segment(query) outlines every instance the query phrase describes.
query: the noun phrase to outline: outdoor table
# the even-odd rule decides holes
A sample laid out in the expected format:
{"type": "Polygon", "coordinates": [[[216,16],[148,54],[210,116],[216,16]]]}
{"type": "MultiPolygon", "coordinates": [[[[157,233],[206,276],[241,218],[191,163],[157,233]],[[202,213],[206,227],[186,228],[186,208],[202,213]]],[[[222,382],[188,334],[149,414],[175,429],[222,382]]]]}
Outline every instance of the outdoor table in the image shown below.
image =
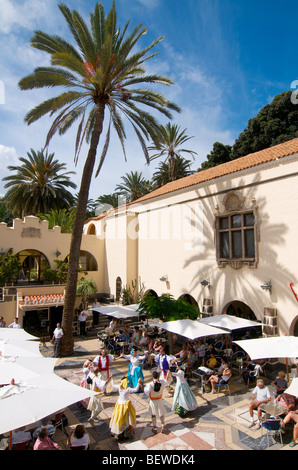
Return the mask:
{"type": "Polygon", "coordinates": [[[260,406],[261,410],[265,412],[267,414],[276,418],[286,413],[286,410],[282,407],[279,405],[274,404],[276,403],[268,402],[270,403],[265,403],[261,405],[260,406]]]}

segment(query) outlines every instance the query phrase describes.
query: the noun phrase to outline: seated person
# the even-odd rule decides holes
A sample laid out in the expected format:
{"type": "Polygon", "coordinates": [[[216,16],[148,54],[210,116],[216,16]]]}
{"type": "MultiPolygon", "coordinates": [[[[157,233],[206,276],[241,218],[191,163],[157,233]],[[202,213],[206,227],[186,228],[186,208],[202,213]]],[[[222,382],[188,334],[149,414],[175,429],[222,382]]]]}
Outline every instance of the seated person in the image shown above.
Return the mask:
{"type": "Polygon", "coordinates": [[[60,446],[51,439],[50,439],[48,431],[45,427],[40,432],[36,441],[33,447],[33,450],[62,450],[60,446]]]}
{"type": "Polygon", "coordinates": [[[206,364],[207,367],[211,369],[215,369],[217,365],[217,361],[214,353],[211,353],[209,359],[207,359],[206,364]]]}
{"type": "Polygon", "coordinates": [[[231,376],[231,372],[227,364],[226,366],[226,363],[222,371],[219,373],[215,375],[211,375],[208,380],[207,382],[210,382],[212,390],[211,389],[211,393],[216,393],[216,384],[225,385],[228,381],[231,376]]]}
{"type": "Polygon", "coordinates": [[[298,426],[297,422],[294,426],[293,431],[293,440],[290,442],[289,447],[295,447],[297,443],[298,435],[298,426]]]}
{"type": "Polygon", "coordinates": [[[48,430],[50,439],[51,437],[52,439],[54,434],[56,430],[56,429],[51,422],[51,421],[50,417],[46,417],[41,420],[41,426],[38,426],[33,433],[33,437],[35,440],[38,436],[41,429],[45,428],[48,430]]]}
{"type": "Polygon", "coordinates": [[[12,436],[12,445],[14,448],[14,445],[19,444],[26,443],[27,447],[32,438],[31,434],[29,431],[25,431],[26,427],[27,426],[25,426],[13,431],[12,436]]]}
{"type": "Polygon", "coordinates": [[[287,388],[288,387],[287,380],[285,380],[286,374],[282,371],[281,370],[278,374],[278,375],[275,380],[270,384],[275,387],[276,391],[276,397],[284,392],[287,388]]]}
{"type": "Polygon", "coordinates": [[[180,359],[179,360],[180,362],[184,362],[187,358],[187,346],[185,343],[182,347],[181,351],[174,356],[180,359]]]}
{"type": "Polygon", "coordinates": [[[249,427],[253,427],[256,424],[253,417],[253,413],[254,409],[257,409],[258,418],[257,425],[257,429],[260,429],[261,425],[260,421],[262,412],[260,405],[271,402],[271,396],[268,387],[265,387],[263,379],[258,379],[257,382],[256,386],[252,393],[252,401],[250,402],[249,409],[251,423],[250,423],[249,427]]]}
{"type": "Polygon", "coordinates": [[[294,396],[287,393],[283,393],[279,395],[278,395],[275,401],[276,405],[278,405],[282,407],[287,413],[296,409],[296,401],[294,396]]]}
{"type": "Polygon", "coordinates": [[[281,426],[283,430],[285,426],[285,425],[289,423],[292,419],[294,422],[296,426],[298,423],[298,410],[294,410],[296,411],[292,411],[288,412],[284,419],[281,422],[281,426]]]}
{"type": "Polygon", "coordinates": [[[75,447],[84,447],[84,450],[88,450],[89,446],[90,440],[89,434],[88,434],[84,425],[80,424],[76,426],[75,430],[70,430],[69,435],[67,441],[67,445],[74,448],[75,447]]]}

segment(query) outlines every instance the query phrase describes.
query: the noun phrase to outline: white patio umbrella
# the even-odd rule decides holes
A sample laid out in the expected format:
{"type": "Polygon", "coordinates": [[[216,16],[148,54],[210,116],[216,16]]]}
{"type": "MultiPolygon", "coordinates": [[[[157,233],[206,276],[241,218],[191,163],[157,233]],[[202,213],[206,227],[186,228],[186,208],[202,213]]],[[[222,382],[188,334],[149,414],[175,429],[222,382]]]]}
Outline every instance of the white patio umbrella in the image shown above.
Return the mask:
{"type": "Polygon", "coordinates": [[[225,329],[231,332],[238,329],[246,328],[250,328],[260,326],[262,326],[262,324],[258,322],[238,317],[226,314],[217,315],[200,319],[198,321],[203,324],[207,324],[213,326],[225,329]]]}
{"type": "MultiPolygon", "coordinates": [[[[242,329],[250,328],[263,325],[261,323],[247,319],[242,318],[226,314],[218,315],[203,318],[198,320],[201,324],[205,324],[216,327],[222,328],[226,330],[230,333],[235,330],[242,329]]],[[[226,348],[228,351],[227,337],[226,335],[226,348]]]]}
{"type": "MultiPolygon", "coordinates": [[[[183,336],[187,338],[187,350],[189,350],[189,340],[194,340],[200,337],[204,337],[224,334],[228,333],[224,330],[208,325],[202,324],[196,320],[184,319],[180,320],[176,320],[167,322],[159,323],[157,326],[178,335],[183,336]]],[[[189,368],[189,362],[188,365],[189,368]]]]}
{"type": "MultiPolygon", "coordinates": [[[[247,352],[252,360],[257,359],[282,358],[286,358],[287,366],[288,370],[288,358],[294,358],[298,356],[298,337],[292,336],[283,336],[266,337],[262,338],[236,341],[234,342],[247,352]]],[[[288,376],[289,378],[289,374],[287,371],[288,376]]]]}
{"type": "Polygon", "coordinates": [[[183,319],[181,320],[176,320],[157,324],[158,328],[162,328],[173,333],[183,336],[190,340],[196,339],[200,337],[212,336],[216,335],[227,334],[225,330],[208,325],[202,324],[196,320],[183,319]]]}
{"type": "Polygon", "coordinates": [[[24,340],[38,340],[39,338],[30,334],[23,329],[21,328],[0,328],[0,339],[10,339],[19,341],[24,340]]]}
{"type": "Polygon", "coordinates": [[[298,378],[293,378],[293,379],[290,385],[284,392],[294,396],[298,398],[298,378]]]}
{"type": "Polygon", "coordinates": [[[27,381],[33,377],[35,377],[53,372],[57,360],[56,358],[34,357],[26,357],[4,356],[0,356],[0,385],[5,385],[10,384],[12,378],[17,382],[23,381],[27,381]]]}
{"type": "Polygon", "coordinates": [[[2,356],[9,356],[38,357],[42,357],[39,348],[39,342],[31,341],[15,341],[13,340],[0,338],[0,351],[2,354],[2,356]]]}
{"type": "Polygon", "coordinates": [[[138,317],[139,315],[137,311],[139,307],[139,304],[133,304],[125,306],[119,305],[111,305],[94,308],[90,308],[89,310],[91,310],[110,316],[117,318],[119,318],[138,317]]]}
{"type": "Polygon", "coordinates": [[[67,381],[52,373],[32,378],[26,382],[9,385],[0,388],[0,434],[10,432],[20,427],[29,425],[38,421],[41,419],[67,407],[74,403],[96,395],[96,392],[84,388],[67,381]]]}

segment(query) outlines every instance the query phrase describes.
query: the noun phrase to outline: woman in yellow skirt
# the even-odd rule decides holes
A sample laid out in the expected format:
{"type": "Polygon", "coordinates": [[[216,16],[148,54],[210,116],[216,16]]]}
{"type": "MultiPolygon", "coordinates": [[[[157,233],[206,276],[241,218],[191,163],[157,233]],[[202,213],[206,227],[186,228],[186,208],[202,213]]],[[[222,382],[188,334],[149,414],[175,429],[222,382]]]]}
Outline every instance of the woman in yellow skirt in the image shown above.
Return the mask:
{"type": "Polygon", "coordinates": [[[128,381],[127,377],[123,377],[121,381],[120,385],[115,385],[112,379],[112,383],[113,389],[118,391],[119,397],[114,408],[112,416],[110,423],[110,429],[111,435],[117,439],[128,438],[134,436],[134,429],[136,425],[136,413],[135,409],[130,400],[130,393],[136,393],[141,385],[141,379],[140,377],[139,382],[135,388],[128,388],[128,381]]]}

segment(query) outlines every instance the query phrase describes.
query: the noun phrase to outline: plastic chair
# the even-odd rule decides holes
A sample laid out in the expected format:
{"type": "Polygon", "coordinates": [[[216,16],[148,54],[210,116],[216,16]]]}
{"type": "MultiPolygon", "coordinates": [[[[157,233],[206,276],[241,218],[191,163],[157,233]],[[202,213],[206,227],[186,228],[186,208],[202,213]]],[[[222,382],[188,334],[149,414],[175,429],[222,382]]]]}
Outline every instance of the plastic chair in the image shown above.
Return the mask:
{"type": "Polygon", "coordinates": [[[108,344],[108,348],[111,353],[117,354],[121,352],[121,346],[117,344],[114,340],[110,340],[108,344]]]}
{"type": "Polygon", "coordinates": [[[263,422],[261,423],[262,427],[262,428],[266,430],[268,447],[270,446],[269,438],[269,434],[274,436],[279,433],[281,444],[283,445],[282,435],[281,422],[279,419],[273,418],[268,418],[263,422]]]}
{"type": "Polygon", "coordinates": [[[229,379],[225,382],[220,382],[215,384],[217,389],[217,395],[218,395],[220,391],[220,387],[224,387],[224,391],[229,393],[228,394],[230,395],[230,391],[229,382],[231,378],[230,376],[229,379]]]}
{"type": "Polygon", "coordinates": [[[28,450],[29,441],[27,441],[23,442],[14,444],[12,444],[12,450],[28,450]]]}

